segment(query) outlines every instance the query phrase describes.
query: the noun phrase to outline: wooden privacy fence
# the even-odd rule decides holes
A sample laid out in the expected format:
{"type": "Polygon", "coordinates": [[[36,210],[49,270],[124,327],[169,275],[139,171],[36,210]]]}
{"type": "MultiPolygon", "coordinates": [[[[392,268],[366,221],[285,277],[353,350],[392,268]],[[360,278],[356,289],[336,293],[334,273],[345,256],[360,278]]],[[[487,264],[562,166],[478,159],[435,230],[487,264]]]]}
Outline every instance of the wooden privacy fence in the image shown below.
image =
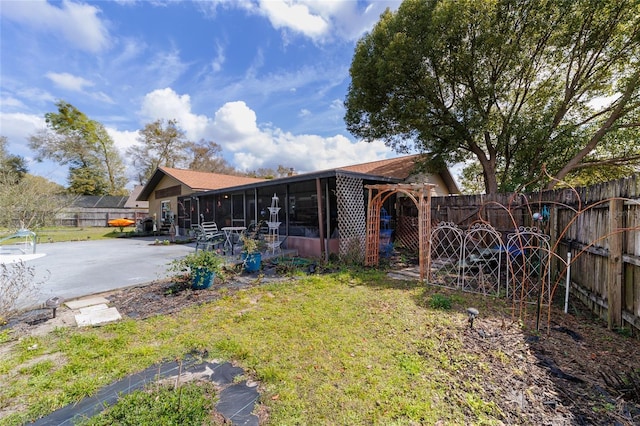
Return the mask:
{"type": "Polygon", "coordinates": [[[640,177],[633,177],[577,189],[563,189],[525,194],[498,194],[492,197],[484,195],[433,197],[431,201],[431,210],[432,223],[449,222],[463,228],[468,228],[478,222],[490,223],[503,237],[502,241],[506,243],[507,235],[519,227],[537,227],[550,236],[550,249],[558,255],[551,263],[551,288],[554,293],[565,283],[567,268],[558,258],[565,259],[571,253],[570,273],[571,295],[578,298],[599,316],[607,320],[610,328],[632,327],[640,331],[640,177]]]}
{"type": "Polygon", "coordinates": [[[131,209],[93,208],[92,209],[64,210],[55,215],[55,224],[59,226],[82,227],[107,227],[109,220],[121,218],[128,218],[134,220],[142,219],[149,215],[145,212],[137,212],[131,209]]]}

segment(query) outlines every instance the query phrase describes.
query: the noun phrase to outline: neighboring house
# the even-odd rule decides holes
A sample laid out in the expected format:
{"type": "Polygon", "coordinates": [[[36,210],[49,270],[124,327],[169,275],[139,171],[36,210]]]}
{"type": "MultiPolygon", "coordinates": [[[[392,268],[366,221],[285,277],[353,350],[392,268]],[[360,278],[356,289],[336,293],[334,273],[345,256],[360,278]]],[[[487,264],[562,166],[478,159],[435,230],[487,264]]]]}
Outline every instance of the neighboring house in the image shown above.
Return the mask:
{"type": "Polygon", "coordinates": [[[143,189],[143,185],[136,185],[129,196],[126,202],[124,207],[136,210],[148,214],[149,205],[148,201],[138,201],[137,199],[143,189]]]}
{"type": "Polygon", "coordinates": [[[202,208],[206,209],[206,206],[201,206],[189,197],[184,197],[193,193],[246,184],[261,182],[263,179],[244,177],[164,167],[160,167],[154,173],[151,178],[141,190],[137,198],[138,202],[148,202],[148,213],[155,219],[159,230],[173,219],[183,224],[187,221],[187,225],[180,225],[189,229],[191,226],[190,219],[194,214],[195,210],[202,208]]]}
{"type": "Polygon", "coordinates": [[[127,218],[135,220],[142,219],[148,215],[148,209],[145,202],[136,201],[139,191],[134,190],[130,196],[91,196],[83,195],[75,197],[70,205],[56,214],[56,223],[60,225],[67,226],[83,227],[88,226],[108,226],[108,221],[112,219],[121,218],[127,218]]]}
{"type": "MultiPolygon", "coordinates": [[[[365,234],[367,191],[364,185],[387,183],[429,183],[435,185],[434,195],[458,194],[459,190],[448,169],[438,174],[427,174],[415,171],[419,154],[267,180],[254,180],[240,184],[233,181],[239,177],[184,171],[180,171],[186,176],[190,173],[196,173],[216,188],[196,190],[197,185],[189,185],[190,192],[179,195],[178,180],[168,180],[167,169],[159,169],[138,198],[149,199],[151,213],[162,207],[159,203],[170,199],[165,191],[170,188],[179,207],[177,223],[182,232],[203,221],[215,221],[220,228],[227,226],[246,226],[269,219],[269,210],[274,194],[279,198],[279,235],[286,238],[286,247],[297,249],[301,256],[328,256],[330,252],[343,255],[350,250],[348,243],[340,240],[340,235],[354,236],[363,245],[365,234]]],[[[395,218],[400,206],[394,195],[384,204],[387,211],[395,218]]]]}

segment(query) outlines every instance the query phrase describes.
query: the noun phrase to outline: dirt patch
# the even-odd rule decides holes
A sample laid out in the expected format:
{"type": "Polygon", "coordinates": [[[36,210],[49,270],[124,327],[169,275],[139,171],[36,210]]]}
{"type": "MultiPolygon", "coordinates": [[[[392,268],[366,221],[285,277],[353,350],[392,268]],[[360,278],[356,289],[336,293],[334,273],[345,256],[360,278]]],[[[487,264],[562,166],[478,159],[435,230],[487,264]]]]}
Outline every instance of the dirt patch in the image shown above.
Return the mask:
{"type": "Polygon", "coordinates": [[[148,285],[124,289],[108,293],[102,295],[124,316],[135,319],[142,319],[157,315],[165,315],[173,313],[190,306],[198,305],[219,299],[223,294],[228,295],[236,291],[267,283],[292,279],[291,277],[259,274],[238,274],[224,280],[216,277],[214,285],[210,288],[205,290],[192,290],[187,280],[178,281],[172,280],[157,281],[148,285]]]}
{"type": "Polygon", "coordinates": [[[637,340],[619,335],[608,330],[594,318],[583,318],[579,320],[573,315],[556,312],[547,336],[546,327],[542,333],[523,333],[519,324],[503,319],[477,319],[473,328],[467,328],[462,337],[465,347],[479,356],[482,368],[476,365],[468,366],[469,370],[466,374],[482,374],[485,378],[482,387],[493,396],[494,401],[503,413],[505,424],[522,424],[524,419],[528,424],[545,425],[640,425],[640,399],[629,394],[625,396],[623,389],[608,383],[602,372],[630,372],[640,367],[640,346],[637,340]]]}

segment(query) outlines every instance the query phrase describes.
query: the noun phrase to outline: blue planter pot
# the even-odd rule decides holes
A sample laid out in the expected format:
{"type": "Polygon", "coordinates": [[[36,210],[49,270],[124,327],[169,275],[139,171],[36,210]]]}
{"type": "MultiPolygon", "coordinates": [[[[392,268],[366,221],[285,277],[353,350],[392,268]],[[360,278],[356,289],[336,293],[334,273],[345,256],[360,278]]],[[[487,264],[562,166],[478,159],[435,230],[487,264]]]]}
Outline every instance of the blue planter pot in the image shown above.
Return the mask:
{"type": "Polygon", "coordinates": [[[191,287],[195,290],[206,289],[212,286],[215,278],[215,272],[209,270],[198,268],[193,274],[191,287]]]}
{"type": "Polygon", "coordinates": [[[257,252],[257,253],[241,253],[241,259],[243,262],[244,270],[249,273],[256,272],[260,270],[261,264],[261,253],[257,252]]]}

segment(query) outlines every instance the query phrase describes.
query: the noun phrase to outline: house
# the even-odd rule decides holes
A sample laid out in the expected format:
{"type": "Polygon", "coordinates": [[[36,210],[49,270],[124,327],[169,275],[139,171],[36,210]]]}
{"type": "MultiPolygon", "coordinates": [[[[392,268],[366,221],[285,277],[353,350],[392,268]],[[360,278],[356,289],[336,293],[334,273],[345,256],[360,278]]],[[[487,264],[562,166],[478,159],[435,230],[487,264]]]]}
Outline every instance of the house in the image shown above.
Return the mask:
{"type": "Polygon", "coordinates": [[[133,209],[142,213],[148,213],[149,205],[148,201],[138,201],[137,199],[142,191],[143,187],[142,185],[136,185],[130,194],[127,200],[124,205],[124,207],[129,209],[133,209]]]}
{"type": "MultiPolygon", "coordinates": [[[[366,185],[386,183],[429,183],[434,185],[434,195],[458,194],[459,190],[449,170],[436,174],[420,172],[417,166],[421,155],[410,155],[391,159],[383,160],[266,180],[254,179],[162,168],[158,170],[142,192],[139,198],[150,197],[150,211],[162,215],[164,203],[169,203],[169,211],[174,206],[178,206],[177,223],[181,233],[202,222],[215,221],[220,228],[228,226],[245,226],[269,220],[269,208],[275,195],[279,200],[278,235],[286,238],[286,247],[296,249],[301,256],[322,256],[326,258],[332,253],[343,256],[351,249],[348,245],[355,239],[363,243],[365,237],[366,209],[366,185]],[[181,186],[193,172],[202,182],[188,184],[188,192],[181,186]],[[215,187],[204,188],[206,182],[215,187]],[[175,200],[168,197],[171,193],[175,200]]],[[[385,201],[385,208],[394,218],[400,208],[394,195],[385,201]]]]}
{"type": "MultiPolygon", "coordinates": [[[[181,223],[185,223],[185,218],[191,218],[196,210],[204,212],[212,207],[192,202],[190,195],[198,192],[261,182],[263,179],[212,173],[165,167],[159,167],[140,191],[136,201],[147,202],[149,215],[154,218],[159,229],[167,225],[174,219],[181,223]]],[[[185,228],[190,228],[190,222],[185,228]]]]}

